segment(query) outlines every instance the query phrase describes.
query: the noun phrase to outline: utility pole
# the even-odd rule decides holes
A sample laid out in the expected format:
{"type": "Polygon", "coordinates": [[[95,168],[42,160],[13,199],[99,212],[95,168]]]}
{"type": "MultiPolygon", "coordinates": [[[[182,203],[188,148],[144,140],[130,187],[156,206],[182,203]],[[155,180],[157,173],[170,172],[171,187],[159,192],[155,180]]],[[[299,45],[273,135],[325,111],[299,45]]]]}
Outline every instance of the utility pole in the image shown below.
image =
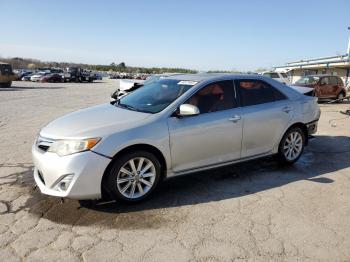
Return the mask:
{"type": "MultiPolygon", "coordinates": [[[[346,54],[347,52],[348,60],[350,60],[350,35],[349,37],[347,50],[346,54]]],[[[348,27],[349,32],[350,31],[350,27],[348,27]]]]}

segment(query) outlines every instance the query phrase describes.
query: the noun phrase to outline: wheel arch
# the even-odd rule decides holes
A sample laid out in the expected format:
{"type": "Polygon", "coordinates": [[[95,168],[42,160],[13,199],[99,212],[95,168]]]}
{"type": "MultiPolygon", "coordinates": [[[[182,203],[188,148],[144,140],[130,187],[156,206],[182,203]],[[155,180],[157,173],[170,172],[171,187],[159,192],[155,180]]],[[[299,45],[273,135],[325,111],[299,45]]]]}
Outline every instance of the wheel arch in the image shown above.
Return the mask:
{"type": "Polygon", "coordinates": [[[308,143],[308,129],[306,124],[301,122],[297,122],[295,123],[294,123],[286,130],[284,134],[285,134],[292,128],[297,127],[301,128],[302,132],[303,131],[305,138],[305,145],[309,144],[308,143]]]}
{"type": "Polygon", "coordinates": [[[166,174],[167,166],[166,160],[163,153],[156,147],[152,145],[148,144],[133,144],[135,145],[130,145],[124,148],[119,151],[113,156],[111,161],[105,170],[101,181],[101,190],[102,198],[104,198],[109,199],[110,193],[108,189],[109,188],[104,187],[104,183],[106,178],[107,178],[107,175],[111,168],[115,159],[124,154],[138,150],[141,150],[149,152],[155,155],[160,162],[161,166],[162,173],[161,174],[161,179],[164,179],[166,174]]]}

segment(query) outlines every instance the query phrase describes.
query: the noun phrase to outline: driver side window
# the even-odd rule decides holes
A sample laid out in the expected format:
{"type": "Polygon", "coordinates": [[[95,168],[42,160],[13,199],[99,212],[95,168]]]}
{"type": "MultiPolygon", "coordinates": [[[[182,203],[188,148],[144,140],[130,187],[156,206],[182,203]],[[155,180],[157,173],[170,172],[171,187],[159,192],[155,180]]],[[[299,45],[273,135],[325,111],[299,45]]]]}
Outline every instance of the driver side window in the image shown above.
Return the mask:
{"type": "Polygon", "coordinates": [[[209,84],[200,90],[189,99],[186,103],[198,107],[200,114],[213,112],[230,109],[237,107],[235,96],[234,88],[232,80],[228,80],[224,81],[220,81],[209,84]]]}
{"type": "Polygon", "coordinates": [[[329,78],[328,77],[324,77],[323,79],[322,77],[321,84],[322,85],[328,85],[329,83],[329,78]]]}

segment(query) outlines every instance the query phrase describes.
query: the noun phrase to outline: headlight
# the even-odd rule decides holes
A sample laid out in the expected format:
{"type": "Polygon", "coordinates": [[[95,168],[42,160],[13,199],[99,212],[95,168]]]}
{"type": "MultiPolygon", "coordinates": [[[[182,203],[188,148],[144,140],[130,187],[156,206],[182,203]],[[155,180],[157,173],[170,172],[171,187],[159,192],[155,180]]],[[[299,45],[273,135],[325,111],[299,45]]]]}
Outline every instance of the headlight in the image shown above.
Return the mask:
{"type": "Polygon", "coordinates": [[[52,143],[49,148],[48,151],[49,152],[55,153],[59,155],[60,156],[65,156],[67,155],[85,151],[92,149],[101,139],[99,138],[90,138],[92,139],[74,140],[58,140],[52,143]]]}

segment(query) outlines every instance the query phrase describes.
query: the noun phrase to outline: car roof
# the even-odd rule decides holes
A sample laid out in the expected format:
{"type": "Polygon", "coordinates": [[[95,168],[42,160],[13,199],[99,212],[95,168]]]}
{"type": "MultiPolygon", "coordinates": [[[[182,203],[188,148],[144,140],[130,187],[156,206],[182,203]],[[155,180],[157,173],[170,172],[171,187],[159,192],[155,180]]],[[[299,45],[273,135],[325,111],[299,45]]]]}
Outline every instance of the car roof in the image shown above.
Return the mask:
{"type": "Polygon", "coordinates": [[[265,79],[267,78],[256,74],[239,74],[219,73],[201,73],[197,74],[180,74],[166,77],[169,79],[184,81],[192,81],[201,82],[211,80],[232,79],[248,78],[251,79],[265,79]]]}
{"type": "Polygon", "coordinates": [[[8,63],[0,62],[0,65],[11,65],[8,63]]]}
{"type": "Polygon", "coordinates": [[[339,76],[328,74],[316,74],[312,75],[308,75],[304,77],[328,77],[332,76],[335,77],[339,77],[339,76]]]}

